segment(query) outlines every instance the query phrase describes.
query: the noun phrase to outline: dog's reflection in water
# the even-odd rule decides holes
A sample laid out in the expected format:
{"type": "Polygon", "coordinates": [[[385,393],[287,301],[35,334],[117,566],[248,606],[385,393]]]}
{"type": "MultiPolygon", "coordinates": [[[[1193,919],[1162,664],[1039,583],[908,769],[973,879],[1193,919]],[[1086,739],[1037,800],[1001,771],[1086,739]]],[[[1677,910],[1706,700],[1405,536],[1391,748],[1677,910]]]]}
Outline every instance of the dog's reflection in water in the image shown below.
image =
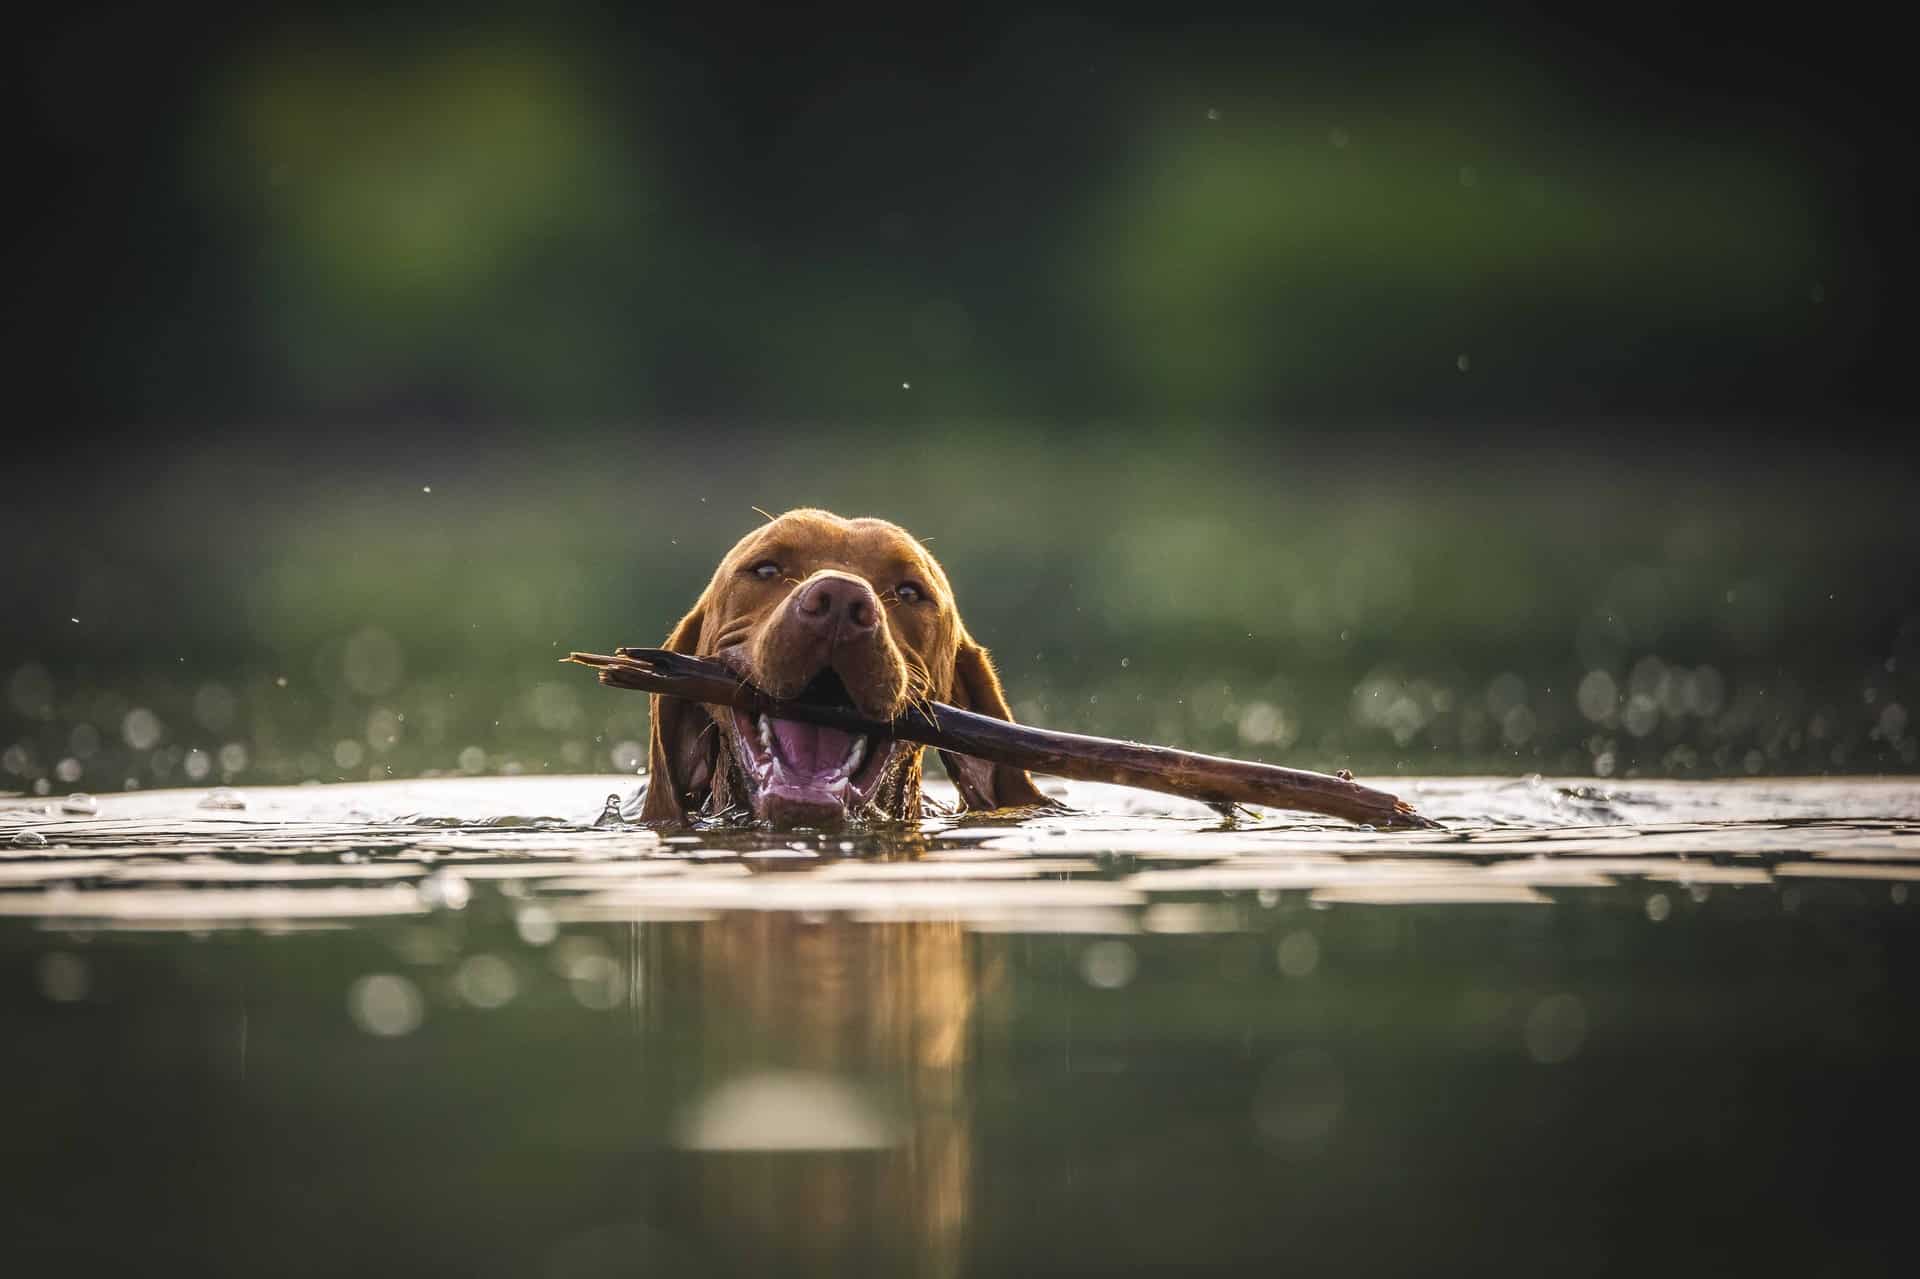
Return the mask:
{"type": "Polygon", "coordinates": [[[699,1075],[672,1134],[685,1160],[686,1227],[713,1254],[749,1269],[945,1274],[959,1270],[967,1225],[974,1162],[967,1109],[982,980],[980,940],[954,921],[862,923],[776,912],[739,912],[694,926],[658,929],[650,993],[654,1014],[700,1028],[699,1075]]]}

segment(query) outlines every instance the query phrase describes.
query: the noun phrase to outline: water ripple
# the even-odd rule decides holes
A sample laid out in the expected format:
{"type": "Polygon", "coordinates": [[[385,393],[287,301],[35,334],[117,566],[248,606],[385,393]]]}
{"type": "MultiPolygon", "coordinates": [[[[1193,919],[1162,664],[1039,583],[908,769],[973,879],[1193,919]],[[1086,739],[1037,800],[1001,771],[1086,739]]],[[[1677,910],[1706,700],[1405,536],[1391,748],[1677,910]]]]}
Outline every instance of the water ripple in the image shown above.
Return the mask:
{"type": "Polygon", "coordinates": [[[1226,819],[1202,806],[1091,785],[1061,789],[1072,810],[1023,820],[933,817],[913,828],[776,834],[741,830],[662,834],[620,820],[603,778],[468,779],[226,791],[212,808],[201,791],[159,791],[100,797],[90,807],[0,800],[0,914],[59,925],[145,929],[327,925],[464,908],[473,893],[555,921],[697,919],[734,911],[841,914],[857,920],[951,919],[980,931],[1124,933],[1154,931],[1232,932],[1244,925],[1243,909],[1272,909],[1293,895],[1309,906],[1548,906],[1570,894],[1682,890],[1895,886],[1920,878],[1920,786],[1880,779],[1700,783],[1636,782],[1616,790],[1539,778],[1413,780],[1399,785],[1447,829],[1390,834],[1260,809],[1226,819]]]}

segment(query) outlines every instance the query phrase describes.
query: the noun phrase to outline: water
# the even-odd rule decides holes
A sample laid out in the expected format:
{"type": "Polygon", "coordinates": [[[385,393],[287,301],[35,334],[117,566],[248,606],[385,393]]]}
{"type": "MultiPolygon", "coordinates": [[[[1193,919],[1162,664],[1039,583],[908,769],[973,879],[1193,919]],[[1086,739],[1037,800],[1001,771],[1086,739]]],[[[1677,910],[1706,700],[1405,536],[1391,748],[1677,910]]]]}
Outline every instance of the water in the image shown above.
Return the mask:
{"type": "Polygon", "coordinates": [[[1395,783],[1449,830],[1388,835],[1264,812],[1227,823],[1202,807],[1090,785],[1063,792],[1078,812],[1021,823],[939,819],[893,834],[656,834],[607,819],[605,777],[425,780],[417,783],[103,795],[86,814],[47,800],[0,800],[0,1004],[6,1011],[3,1237],[31,1271],[170,1267],[228,1274],[1135,1273],[1732,1270],[1891,1274],[1904,1241],[1904,1161],[1913,1152],[1920,1025],[1910,989],[1920,871],[1920,785],[1883,780],[1580,784],[1494,778],[1395,783]]]}

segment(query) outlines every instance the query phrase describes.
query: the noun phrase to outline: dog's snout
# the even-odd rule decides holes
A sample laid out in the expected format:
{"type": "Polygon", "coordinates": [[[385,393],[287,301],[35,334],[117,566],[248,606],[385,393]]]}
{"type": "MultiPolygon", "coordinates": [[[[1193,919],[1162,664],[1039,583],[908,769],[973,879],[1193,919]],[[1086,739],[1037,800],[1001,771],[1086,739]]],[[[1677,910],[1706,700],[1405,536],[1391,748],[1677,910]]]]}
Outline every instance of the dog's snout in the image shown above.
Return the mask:
{"type": "Polygon", "coordinates": [[[878,624],[880,613],[879,599],[868,582],[852,576],[836,574],[819,574],[801,586],[794,596],[793,605],[796,616],[811,629],[848,638],[872,631],[878,624]]]}

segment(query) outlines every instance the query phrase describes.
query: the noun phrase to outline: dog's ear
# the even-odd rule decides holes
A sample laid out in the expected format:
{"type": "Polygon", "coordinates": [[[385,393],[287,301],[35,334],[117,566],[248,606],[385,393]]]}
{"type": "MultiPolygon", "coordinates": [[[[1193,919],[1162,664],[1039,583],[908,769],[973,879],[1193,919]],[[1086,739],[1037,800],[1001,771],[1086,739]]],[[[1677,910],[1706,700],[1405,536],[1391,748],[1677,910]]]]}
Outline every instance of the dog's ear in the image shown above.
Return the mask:
{"type": "MultiPolygon", "coordinates": [[[[703,805],[705,791],[711,787],[715,762],[713,722],[698,703],[654,694],[650,698],[649,763],[647,785],[640,816],[643,822],[680,822],[703,805]]],[[[704,623],[705,598],[679,622],[662,647],[675,652],[694,655],[704,623]]]]}
{"type": "MultiPolygon", "coordinates": [[[[974,810],[1033,805],[1051,806],[1051,802],[1040,793],[1024,770],[941,751],[942,764],[958,789],[965,809],[974,810]]],[[[1013,716],[987,651],[962,630],[956,658],[949,701],[962,709],[1012,722],[1013,716]]]]}

